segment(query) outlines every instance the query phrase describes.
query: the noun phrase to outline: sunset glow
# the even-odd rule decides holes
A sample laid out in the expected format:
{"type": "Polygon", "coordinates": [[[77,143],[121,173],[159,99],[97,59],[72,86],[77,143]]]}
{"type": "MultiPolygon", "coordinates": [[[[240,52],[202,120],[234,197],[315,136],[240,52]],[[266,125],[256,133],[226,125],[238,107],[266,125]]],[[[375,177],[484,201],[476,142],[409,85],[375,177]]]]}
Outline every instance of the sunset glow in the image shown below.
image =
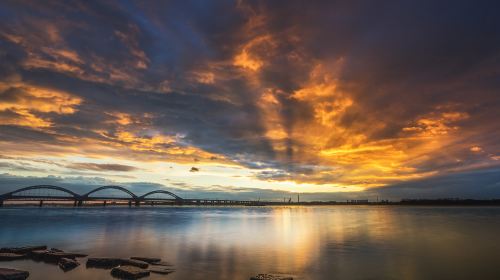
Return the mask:
{"type": "Polygon", "coordinates": [[[189,192],[244,193],[252,197],[281,198],[283,193],[317,193],[319,198],[334,199],[347,196],[359,197],[374,196],[380,189],[395,197],[412,196],[424,185],[431,184],[433,193],[459,197],[464,188],[443,191],[432,180],[469,176],[456,184],[461,186],[487,170],[498,170],[500,162],[500,105],[498,78],[498,26],[474,25],[465,31],[453,24],[436,26],[433,22],[423,22],[406,16],[420,13],[406,6],[400,14],[391,14],[382,7],[328,4],[321,7],[313,3],[290,3],[283,12],[276,2],[219,1],[195,5],[166,2],[152,7],[146,2],[79,3],[77,18],[72,4],[19,1],[1,3],[3,14],[0,18],[0,168],[11,187],[27,185],[35,178],[66,184],[91,184],[152,185],[189,192]],[[391,188],[398,189],[401,184],[413,190],[390,194],[391,188]],[[409,37],[402,30],[420,28],[409,37]],[[453,37],[457,29],[470,34],[453,37]]]}

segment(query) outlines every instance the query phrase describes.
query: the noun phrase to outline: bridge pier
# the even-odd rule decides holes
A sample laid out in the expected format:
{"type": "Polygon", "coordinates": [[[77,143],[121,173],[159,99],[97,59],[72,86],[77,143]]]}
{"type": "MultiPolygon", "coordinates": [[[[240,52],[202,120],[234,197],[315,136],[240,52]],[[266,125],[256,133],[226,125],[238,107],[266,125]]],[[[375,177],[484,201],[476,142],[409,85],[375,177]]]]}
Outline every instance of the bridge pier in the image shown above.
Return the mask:
{"type": "Polygon", "coordinates": [[[3,207],[3,202],[4,204],[3,200],[0,200],[0,207],[3,207]]]}
{"type": "Polygon", "coordinates": [[[138,200],[135,201],[135,205],[136,207],[140,206],[140,201],[138,200]]]}
{"type": "Polygon", "coordinates": [[[77,206],[80,206],[78,207],[83,206],[83,201],[81,200],[79,200],[77,204],[77,206]]]}
{"type": "Polygon", "coordinates": [[[40,200],[39,205],[39,207],[42,207],[43,205],[43,200],[40,200]]]}
{"type": "Polygon", "coordinates": [[[132,205],[132,201],[130,199],[128,202],[128,206],[131,207],[132,205]]]}
{"type": "Polygon", "coordinates": [[[106,207],[107,202],[108,201],[104,200],[103,205],[103,207],[106,207]]]}

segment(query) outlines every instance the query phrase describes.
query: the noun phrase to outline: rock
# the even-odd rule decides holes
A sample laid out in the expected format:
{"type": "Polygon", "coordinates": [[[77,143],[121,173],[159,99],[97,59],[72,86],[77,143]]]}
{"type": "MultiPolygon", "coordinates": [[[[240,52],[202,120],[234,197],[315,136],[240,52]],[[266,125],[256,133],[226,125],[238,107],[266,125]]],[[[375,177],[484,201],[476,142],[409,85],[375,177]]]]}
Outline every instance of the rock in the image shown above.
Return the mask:
{"type": "Polygon", "coordinates": [[[133,266],[145,269],[146,268],[150,265],[146,262],[138,260],[132,259],[120,259],[121,262],[120,265],[124,265],[133,266]]]}
{"type": "Polygon", "coordinates": [[[65,271],[69,271],[69,270],[73,269],[79,265],[81,264],[77,261],[73,259],[65,258],[61,258],[58,263],[58,265],[61,269],[65,271]]]}
{"type": "Polygon", "coordinates": [[[29,277],[29,272],[25,271],[18,270],[14,269],[6,268],[0,268],[0,280],[24,280],[29,277]]]}
{"type": "Polygon", "coordinates": [[[48,253],[50,251],[46,250],[36,250],[29,252],[27,255],[33,259],[38,260],[43,259],[44,255],[48,253]]]}
{"type": "Polygon", "coordinates": [[[53,252],[63,252],[65,251],[56,248],[52,248],[48,251],[53,252]]]}
{"type": "Polygon", "coordinates": [[[288,276],[284,276],[268,274],[257,274],[259,275],[250,278],[250,280],[293,280],[293,277],[288,276]]]}
{"type": "Polygon", "coordinates": [[[25,255],[12,253],[0,253],[0,261],[8,261],[17,260],[25,258],[25,255]]]}
{"type": "Polygon", "coordinates": [[[114,258],[89,258],[87,261],[87,267],[109,268],[111,268],[115,267],[119,265],[128,266],[132,266],[141,268],[146,269],[149,265],[148,263],[141,261],[132,259],[114,258]]]}
{"type": "Polygon", "coordinates": [[[112,268],[117,266],[121,264],[121,259],[117,258],[88,258],[86,265],[87,267],[106,268],[112,268]]]}
{"type": "Polygon", "coordinates": [[[131,257],[131,259],[142,261],[150,264],[156,263],[161,261],[161,259],[159,258],[142,257],[141,257],[131,257]]]}
{"type": "Polygon", "coordinates": [[[142,269],[137,267],[131,266],[118,266],[120,267],[116,267],[111,270],[111,274],[112,276],[124,279],[136,279],[148,276],[150,275],[150,271],[142,269]]]}
{"type": "Polygon", "coordinates": [[[151,265],[162,266],[173,266],[173,265],[167,262],[160,262],[162,261],[159,262],[151,263],[151,265]]]}
{"type": "Polygon", "coordinates": [[[35,250],[28,253],[27,255],[34,260],[43,260],[49,262],[57,262],[62,258],[68,258],[73,259],[81,257],[86,257],[86,255],[84,254],[74,253],[70,253],[54,248],[49,249],[51,250],[35,250]]]}
{"type": "Polygon", "coordinates": [[[0,253],[9,253],[22,254],[26,254],[32,251],[39,250],[46,250],[47,248],[47,246],[43,245],[41,246],[32,246],[18,247],[4,248],[0,248],[0,253]]]}
{"type": "Polygon", "coordinates": [[[150,272],[160,274],[169,274],[175,272],[175,270],[170,268],[160,267],[152,267],[148,269],[150,272]]]}
{"type": "Polygon", "coordinates": [[[74,259],[88,256],[84,254],[75,253],[61,252],[50,252],[50,251],[43,254],[43,260],[47,262],[59,262],[59,260],[63,258],[74,259]]]}

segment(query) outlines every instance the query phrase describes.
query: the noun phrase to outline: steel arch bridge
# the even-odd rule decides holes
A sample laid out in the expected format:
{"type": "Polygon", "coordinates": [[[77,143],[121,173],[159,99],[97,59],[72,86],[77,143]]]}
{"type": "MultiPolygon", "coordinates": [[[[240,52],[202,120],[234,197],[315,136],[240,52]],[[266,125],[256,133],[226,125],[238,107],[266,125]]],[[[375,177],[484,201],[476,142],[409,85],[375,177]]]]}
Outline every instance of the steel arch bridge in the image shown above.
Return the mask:
{"type": "Polygon", "coordinates": [[[150,201],[167,201],[182,202],[183,198],[171,192],[164,190],[156,190],[145,194],[140,197],[129,190],[121,186],[115,186],[111,185],[98,187],[82,195],[62,187],[50,185],[36,185],[22,188],[0,195],[0,206],[2,206],[4,201],[40,201],[40,206],[44,201],[74,201],[75,206],[81,206],[86,201],[102,200],[106,202],[108,200],[117,200],[128,201],[130,205],[133,203],[137,205],[141,202],[150,201]],[[126,196],[97,195],[101,192],[106,190],[114,190],[125,194],[126,196]],[[148,197],[154,194],[166,194],[172,198],[154,198],[148,197]]]}
{"type": "Polygon", "coordinates": [[[255,201],[233,200],[207,199],[185,199],[169,191],[160,189],[149,192],[139,196],[127,189],[121,186],[109,185],[98,187],[86,193],[81,195],[65,188],[52,185],[36,185],[22,188],[0,195],[0,208],[7,201],[40,201],[40,207],[44,201],[73,201],[75,206],[82,206],[84,202],[93,201],[104,201],[104,206],[109,201],[127,201],[129,205],[135,204],[137,207],[142,203],[149,203],[153,204],[158,202],[171,203],[178,205],[188,204],[186,205],[261,205],[255,201]],[[112,196],[99,193],[106,190],[113,190],[126,196],[112,196]],[[169,196],[166,198],[152,197],[156,194],[163,194],[169,196]]]}

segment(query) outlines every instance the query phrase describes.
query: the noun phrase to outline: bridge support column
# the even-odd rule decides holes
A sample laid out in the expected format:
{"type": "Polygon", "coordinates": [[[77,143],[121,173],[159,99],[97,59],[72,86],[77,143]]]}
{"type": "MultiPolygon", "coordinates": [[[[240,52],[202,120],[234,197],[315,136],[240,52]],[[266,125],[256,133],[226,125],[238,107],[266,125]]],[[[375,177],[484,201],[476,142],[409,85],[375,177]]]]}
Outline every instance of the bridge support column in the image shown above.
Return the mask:
{"type": "Polygon", "coordinates": [[[83,202],[84,201],[80,200],[77,202],[77,206],[80,206],[78,207],[83,206],[83,202]]]}
{"type": "Polygon", "coordinates": [[[0,200],[0,207],[3,207],[3,202],[4,204],[3,200],[0,200]]]}
{"type": "Polygon", "coordinates": [[[104,199],[103,206],[105,207],[107,203],[106,199],[105,201],[104,199]]]}
{"type": "Polygon", "coordinates": [[[140,206],[140,201],[138,200],[135,201],[135,206],[138,206],[136,207],[140,206]]]}
{"type": "Polygon", "coordinates": [[[128,202],[128,206],[131,207],[132,205],[132,201],[130,199],[128,202]]]}
{"type": "Polygon", "coordinates": [[[43,200],[40,200],[39,205],[39,207],[42,207],[43,205],[43,200]]]}
{"type": "Polygon", "coordinates": [[[74,207],[76,207],[78,202],[76,201],[78,200],[75,200],[73,206],[74,207]]]}

